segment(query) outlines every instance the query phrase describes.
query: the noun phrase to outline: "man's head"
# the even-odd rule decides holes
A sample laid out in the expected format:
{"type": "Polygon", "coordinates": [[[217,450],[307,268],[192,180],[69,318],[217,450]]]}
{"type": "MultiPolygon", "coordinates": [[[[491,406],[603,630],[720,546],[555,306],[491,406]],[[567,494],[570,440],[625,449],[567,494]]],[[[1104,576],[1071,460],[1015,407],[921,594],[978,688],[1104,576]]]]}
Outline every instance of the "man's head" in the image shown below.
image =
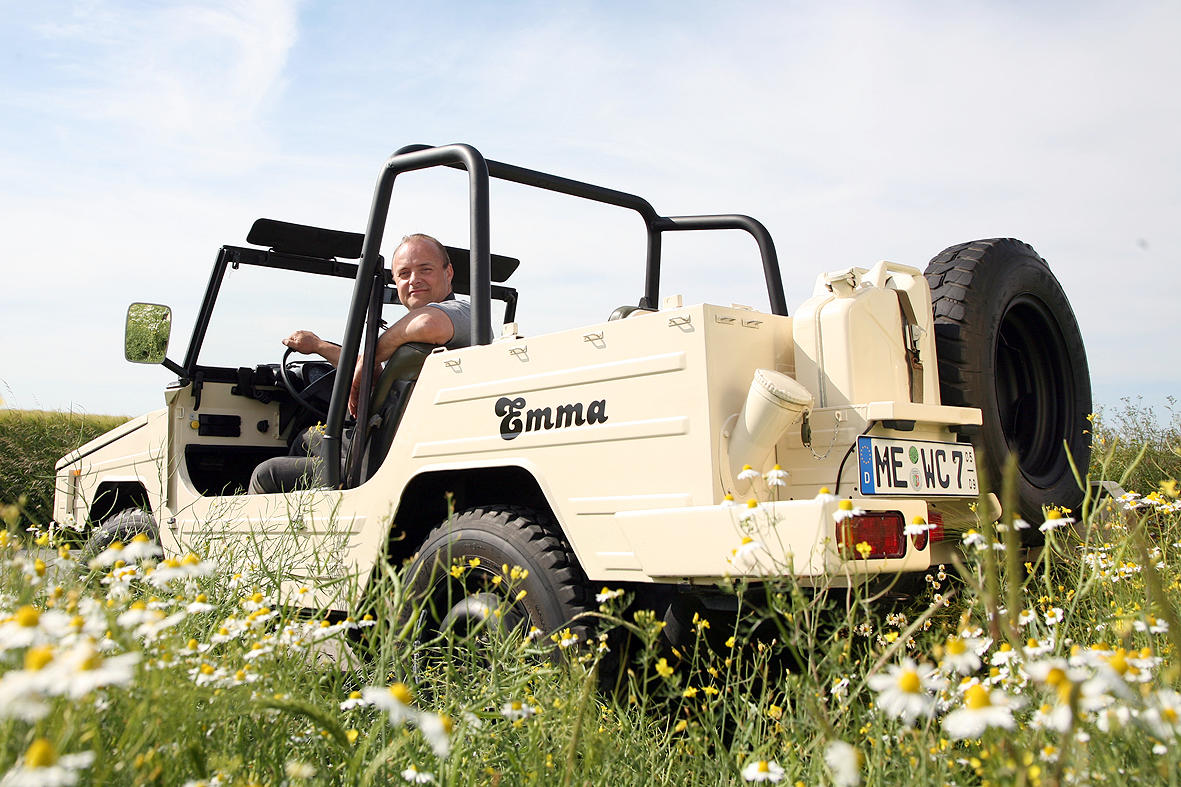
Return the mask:
{"type": "Polygon", "coordinates": [[[417,308],[444,300],[452,291],[453,270],[444,246],[433,237],[423,234],[405,236],[390,259],[393,278],[400,302],[409,309],[417,308]]]}

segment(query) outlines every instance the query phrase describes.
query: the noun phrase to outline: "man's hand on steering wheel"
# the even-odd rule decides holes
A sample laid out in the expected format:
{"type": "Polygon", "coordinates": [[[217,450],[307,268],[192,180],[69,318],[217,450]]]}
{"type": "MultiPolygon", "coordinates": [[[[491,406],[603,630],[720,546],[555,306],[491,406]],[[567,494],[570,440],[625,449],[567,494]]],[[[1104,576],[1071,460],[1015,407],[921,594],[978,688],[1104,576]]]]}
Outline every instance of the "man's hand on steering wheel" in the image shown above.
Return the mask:
{"type": "Polygon", "coordinates": [[[315,402],[316,398],[323,396],[325,392],[330,391],[334,381],[339,350],[337,346],[323,341],[315,333],[300,330],[295,332],[281,343],[288,347],[279,365],[280,380],[294,401],[321,420],[327,419],[327,410],[315,402]],[[300,390],[290,374],[289,359],[293,353],[318,354],[326,357],[332,364],[334,368],[300,390]],[[333,351],[331,355],[325,349],[333,351]]]}
{"type": "Polygon", "coordinates": [[[288,338],[282,340],[282,344],[290,348],[296,352],[306,354],[321,354],[321,346],[325,343],[316,334],[310,331],[298,330],[291,334],[288,338]]]}

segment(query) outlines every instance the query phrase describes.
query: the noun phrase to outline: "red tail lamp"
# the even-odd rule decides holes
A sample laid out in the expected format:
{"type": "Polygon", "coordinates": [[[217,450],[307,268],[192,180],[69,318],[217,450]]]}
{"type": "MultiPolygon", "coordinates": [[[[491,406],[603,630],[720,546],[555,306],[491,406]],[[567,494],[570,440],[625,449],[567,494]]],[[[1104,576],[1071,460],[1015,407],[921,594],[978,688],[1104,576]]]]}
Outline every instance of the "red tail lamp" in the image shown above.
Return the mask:
{"type": "Polygon", "coordinates": [[[944,536],[943,517],[941,513],[929,510],[928,517],[928,523],[933,527],[930,531],[930,541],[935,542],[944,540],[944,536]]]}
{"type": "Polygon", "coordinates": [[[862,554],[855,549],[859,543],[867,543],[871,549],[864,559],[891,559],[904,557],[907,547],[904,533],[905,525],[903,514],[897,511],[884,512],[868,512],[851,517],[840,526],[842,544],[846,552],[855,558],[861,558],[862,554]]]}

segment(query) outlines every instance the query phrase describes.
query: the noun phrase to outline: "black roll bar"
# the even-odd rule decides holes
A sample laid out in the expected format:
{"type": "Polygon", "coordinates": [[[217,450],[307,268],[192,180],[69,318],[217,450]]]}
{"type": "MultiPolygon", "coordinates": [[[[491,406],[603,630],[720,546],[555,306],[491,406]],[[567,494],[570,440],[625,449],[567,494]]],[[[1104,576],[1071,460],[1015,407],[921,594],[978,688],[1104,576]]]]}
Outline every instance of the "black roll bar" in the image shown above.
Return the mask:
{"type": "Polygon", "coordinates": [[[441,166],[467,170],[469,176],[470,228],[470,273],[472,310],[471,343],[478,346],[492,342],[489,236],[489,176],[632,210],[639,214],[648,233],[644,293],[638,305],[652,310],[658,307],[662,232],[670,231],[737,229],[751,233],[759,247],[772,313],[785,316],[788,312],[774,243],[765,227],[755,219],[742,215],[660,216],[646,199],[632,194],[487,159],[470,145],[456,144],[438,147],[416,144],[400,148],[384,163],[375,189],[339,362],[339,370],[334,384],[324,439],[327,482],[329,487],[339,487],[341,437],[352,376],[345,371],[354,368],[372,288],[377,280],[378,253],[384,234],[394,180],[399,173],[441,166]]]}
{"type": "Polygon", "coordinates": [[[475,345],[491,344],[491,289],[488,167],[482,155],[470,145],[456,144],[440,147],[417,146],[414,150],[402,149],[389,158],[383,166],[375,189],[357,277],[354,288],[329,409],[324,439],[326,483],[330,487],[340,487],[340,458],[342,429],[352,380],[349,370],[354,369],[370,294],[380,263],[379,250],[384,234],[394,179],[400,173],[438,166],[457,166],[469,172],[470,293],[472,310],[471,343],[475,345]]]}

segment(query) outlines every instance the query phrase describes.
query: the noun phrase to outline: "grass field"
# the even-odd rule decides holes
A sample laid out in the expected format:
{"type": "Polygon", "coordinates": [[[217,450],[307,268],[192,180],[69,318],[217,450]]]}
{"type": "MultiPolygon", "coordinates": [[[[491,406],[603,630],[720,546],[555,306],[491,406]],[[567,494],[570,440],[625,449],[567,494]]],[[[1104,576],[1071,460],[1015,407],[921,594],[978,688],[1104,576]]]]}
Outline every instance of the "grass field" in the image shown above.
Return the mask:
{"type": "MultiPolygon", "coordinates": [[[[399,570],[384,571],[349,618],[293,615],[282,602],[275,572],[240,575],[215,569],[215,559],[246,565],[222,554],[156,562],[135,542],[87,568],[47,528],[24,533],[18,510],[6,507],[0,542],[0,775],[9,783],[162,784],[724,784],[1003,784],[1178,783],[1181,779],[1181,621],[1181,509],[1177,504],[1178,423],[1149,422],[1130,405],[1117,417],[1097,420],[1094,468],[1137,492],[1117,507],[1045,515],[1029,525],[1046,528],[1047,548],[1026,561],[1011,547],[1019,522],[978,528],[955,565],[932,567],[920,590],[907,600],[874,599],[867,588],[816,594],[785,580],[762,587],[734,586],[743,604],[737,619],[694,620],[695,643],[679,650],[664,644],[659,620],[630,608],[628,595],[602,588],[597,625],[537,639],[486,632],[416,641],[398,627],[418,610],[403,594],[399,570]]],[[[503,584],[513,594],[513,569],[507,566],[503,584]]]]}
{"type": "Polygon", "coordinates": [[[54,465],[59,458],[88,441],[128,420],[124,417],[32,410],[0,409],[0,503],[14,504],[23,496],[27,513],[21,519],[22,524],[49,522],[52,506],[54,465]]]}

